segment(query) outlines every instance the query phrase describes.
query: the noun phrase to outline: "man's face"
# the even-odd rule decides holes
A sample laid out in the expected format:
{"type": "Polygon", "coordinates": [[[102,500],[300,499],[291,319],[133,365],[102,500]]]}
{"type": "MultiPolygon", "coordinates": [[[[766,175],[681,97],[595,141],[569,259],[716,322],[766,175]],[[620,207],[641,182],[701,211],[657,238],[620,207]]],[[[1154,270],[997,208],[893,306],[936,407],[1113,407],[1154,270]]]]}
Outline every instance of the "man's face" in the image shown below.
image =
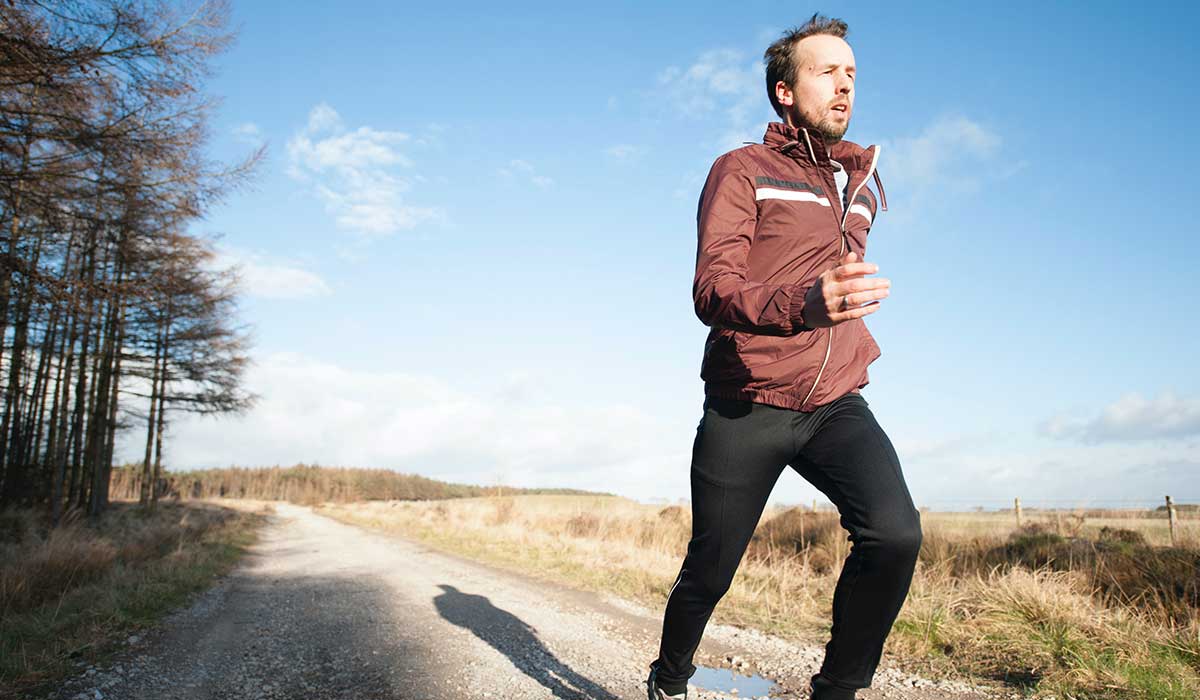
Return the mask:
{"type": "Polygon", "coordinates": [[[785,110],[785,120],[793,126],[813,128],[822,134],[828,143],[838,142],[848,129],[853,107],[855,67],[854,56],[850,47],[843,39],[829,35],[812,35],[798,42],[795,47],[797,67],[794,84],[790,86],[781,81],[776,84],[776,98],[785,110]]]}

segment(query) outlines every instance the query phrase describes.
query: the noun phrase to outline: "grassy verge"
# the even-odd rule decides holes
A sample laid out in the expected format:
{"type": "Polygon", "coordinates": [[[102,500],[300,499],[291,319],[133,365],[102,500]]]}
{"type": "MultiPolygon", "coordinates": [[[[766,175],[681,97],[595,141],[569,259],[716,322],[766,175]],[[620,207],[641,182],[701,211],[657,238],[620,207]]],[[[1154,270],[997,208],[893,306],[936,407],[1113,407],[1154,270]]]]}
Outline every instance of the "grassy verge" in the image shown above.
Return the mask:
{"type": "MultiPolygon", "coordinates": [[[[931,517],[925,524],[926,539],[908,599],[885,650],[909,668],[932,676],[1000,680],[1032,697],[1074,698],[1083,700],[1193,700],[1200,695],[1200,620],[1190,602],[1198,578],[1184,570],[1164,580],[1151,563],[1161,560],[1196,562],[1196,551],[1150,548],[1131,559],[1128,547],[1096,543],[1087,551],[1082,540],[1057,540],[1037,531],[983,536],[940,525],[931,517]],[[1134,597],[1105,589],[1115,562],[1126,561],[1129,571],[1121,573],[1122,590],[1137,582],[1145,591],[1134,597]],[[1059,546],[1068,546],[1080,568],[1074,570],[1055,557],[1059,546]],[[1043,564],[1040,557],[1047,550],[1052,557],[1043,564]]],[[[689,512],[679,507],[647,507],[620,498],[530,496],[455,501],[324,505],[319,511],[348,523],[401,534],[459,554],[588,590],[611,593],[660,610],[682,560],[690,532],[689,512]]],[[[731,588],[714,613],[714,620],[754,628],[810,644],[823,644],[827,639],[832,592],[849,544],[833,513],[768,512],[731,588]]]]}
{"type": "Polygon", "coordinates": [[[209,588],[215,579],[229,571],[256,536],[266,516],[247,507],[234,508],[202,503],[161,503],[154,514],[146,514],[134,504],[117,502],[96,524],[74,522],[48,532],[38,516],[30,512],[6,513],[0,519],[0,656],[0,696],[17,697],[31,693],[43,693],[73,671],[79,662],[98,663],[119,647],[119,642],[186,602],[190,595],[209,588]]]}

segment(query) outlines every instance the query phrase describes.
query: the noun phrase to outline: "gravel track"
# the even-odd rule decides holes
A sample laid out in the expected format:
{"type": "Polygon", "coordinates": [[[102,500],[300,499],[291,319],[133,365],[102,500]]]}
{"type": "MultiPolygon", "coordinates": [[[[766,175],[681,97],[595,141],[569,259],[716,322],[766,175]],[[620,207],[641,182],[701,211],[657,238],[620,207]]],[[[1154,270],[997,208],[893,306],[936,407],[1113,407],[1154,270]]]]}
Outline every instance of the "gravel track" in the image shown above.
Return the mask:
{"type": "MultiPolygon", "coordinates": [[[[150,633],[129,639],[127,646],[107,667],[88,668],[46,699],[88,700],[467,699],[550,699],[637,700],[646,696],[641,682],[657,649],[662,614],[611,597],[600,597],[437,552],[421,544],[333,521],[302,507],[279,503],[260,539],[234,571],[150,633]]],[[[818,667],[824,651],[724,625],[710,624],[695,661],[699,664],[761,674],[779,684],[771,698],[807,698],[806,681],[818,667]]],[[[858,693],[863,700],[995,700],[1021,697],[1011,690],[921,679],[890,666],[885,659],[871,688],[858,693]]],[[[691,687],[690,697],[699,700],[745,697],[691,687]]]]}

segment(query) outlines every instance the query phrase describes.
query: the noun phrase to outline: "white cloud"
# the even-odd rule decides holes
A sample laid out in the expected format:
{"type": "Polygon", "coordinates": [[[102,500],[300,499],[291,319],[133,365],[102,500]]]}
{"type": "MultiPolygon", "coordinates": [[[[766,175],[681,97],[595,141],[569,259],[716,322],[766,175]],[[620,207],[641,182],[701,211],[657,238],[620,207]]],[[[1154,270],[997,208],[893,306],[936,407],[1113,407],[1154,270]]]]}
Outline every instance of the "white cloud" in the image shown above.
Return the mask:
{"type": "Polygon", "coordinates": [[[725,121],[719,126],[720,134],[713,145],[718,149],[727,150],[741,146],[744,141],[758,142],[761,138],[763,118],[773,116],[765,90],[765,70],[760,60],[749,59],[741,52],[729,49],[715,49],[704,52],[688,67],[671,66],[660,72],[657,78],[658,85],[653,97],[656,103],[665,106],[673,115],[698,116],[710,119],[713,113],[722,114],[725,121]]]}
{"type": "Polygon", "coordinates": [[[882,141],[880,170],[886,175],[888,187],[915,198],[923,198],[925,193],[936,190],[941,199],[948,193],[963,193],[977,191],[985,180],[1011,175],[1025,165],[1024,161],[1008,162],[999,158],[1003,140],[993,129],[963,116],[951,116],[936,119],[918,135],[882,141]]]}
{"type": "MultiPolygon", "coordinates": [[[[511,371],[487,387],[457,385],[419,372],[359,370],[292,352],[269,354],[248,369],[246,389],[263,397],[245,416],[216,418],[174,414],[165,444],[167,465],[173,469],[306,463],[395,469],[447,480],[483,484],[501,482],[516,486],[555,486],[607,491],[642,499],[687,497],[690,455],[696,415],[664,416],[639,402],[572,402],[552,395],[537,370],[511,371]]],[[[894,443],[916,504],[938,509],[1010,506],[1016,496],[1025,506],[1155,505],[1168,493],[1179,503],[1200,499],[1200,461],[1196,457],[1200,439],[1079,444],[1039,440],[1005,431],[968,435],[928,436],[897,434],[894,443]]],[[[771,497],[776,502],[809,502],[818,492],[788,469],[771,497]]],[[[122,434],[119,459],[140,459],[144,436],[140,430],[122,434]]]]}
{"type": "MultiPolygon", "coordinates": [[[[516,486],[563,486],[622,493],[632,496],[687,494],[691,418],[668,426],[634,402],[594,405],[590,403],[566,404],[547,394],[539,372],[511,372],[498,386],[485,389],[463,388],[429,376],[410,372],[358,370],[294,353],[274,353],[249,368],[245,387],[263,398],[244,416],[217,419],[176,414],[167,437],[165,459],[172,469],[236,465],[288,465],[300,462],[345,466],[389,468],[467,483],[493,483],[499,479],[516,486]]],[[[140,455],[144,434],[123,436],[122,454],[129,459],[140,455]]]]}
{"type": "Polygon", "coordinates": [[[444,124],[434,122],[427,124],[422,132],[414,137],[413,141],[414,145],[439,148],[443,145],[442,139],[444,134],[449,130],[448,126],[444,124]]]}
{"type": "Polygon", "coordinates": [[[427,221],[443,219],[444,214],[436,208],[412,206],[403,200],[417,175],[401,176],[400,171],[413,167],[413,161],[398,149],[409,141],[410,135],[402,132],[379,130],[364,126],[352,130],[347,128],[339,114],[329,104],[321,103],[310,112],[306,126],[293,135],[287,145],[289,160],[288,175],[310,185],[340,229],[368,236],[380,236],[415,227],[427,221]]]}
{"type": "Polygon", "coordinates": [[[691,110],[706,110],[715,109],[723,98],[738,98],[748,96],[751,91],[752,81],[760,78],[763,72],[756,62],[747,67],[743,53],[729,49],[716,49],[703,52],[695,62],[685,68],[672,66],[660,72],[658,79],[659,85],[684,98],[683,105],[691,110]]]}
{"type": "Polygon", "coordinates": [[[263,135],[259,126],[252,122],[245,122],[233,128],[232,131],[233,135],[240,141],[253,144],[257,144],[261,143],[263,139],[263,135]]]}
{"type": "Polygon", "coordinates": [[[296,262],[283,260],[271,261],[265,254],[233,248],[220,247],[212,267],[218,269],[237,268],[245,292],[252,296],[274,299],[304,299],[329,295],[332,291],[327,283],[317,274],[305,269],[296,262]]]}
{"type": "Polygon", "coordinates": [[[1168,391],[1150,400],[1137,393],[1127,394],[1104,408],[1099,415],[1088,418],[1078,418],[1062,413],[1043,422],[1039,427],[1041,433],[1052,438],[1078,440],[1088,444],[1153,440],[1170,440],[1200,436],[1200,398],[1185,398],[1168,391]]]}
{"type": "Polygon", "coordinates": [[[533,165],[528,161],[521,159],[513,159],[505,166],[497,169],[497,174],[506,179],[517,179],[526,180],[538,187],[544,189],[551,186],[555,183],[552,178],[537,173],[533,165]]]}
{"type": "Polygon", "coordinates": [[[1200,500],[1200,460],[1196,456],[1196,445],[1180,441],[1140,443],[1071,444],[1048,442],[1011,432],[998,432],[948,437],[936,440],[916,441],[897,436],[895,444],[909,488],[917,504],[937,510],[975,507],[1011,507],[1013,498],[1020,497],[1024,506],[1061,507],[1145,507],[1160,503],[1164,494],[1172,494],[1178,502],[1200,500]]]}
{"type": "Polygon", "coordinates": [[[642,149],[631,144],[618,144],[606,148],[604,152],[606,156],[613,160],[622,161],[633,159],[640,155],[642,149]]]}

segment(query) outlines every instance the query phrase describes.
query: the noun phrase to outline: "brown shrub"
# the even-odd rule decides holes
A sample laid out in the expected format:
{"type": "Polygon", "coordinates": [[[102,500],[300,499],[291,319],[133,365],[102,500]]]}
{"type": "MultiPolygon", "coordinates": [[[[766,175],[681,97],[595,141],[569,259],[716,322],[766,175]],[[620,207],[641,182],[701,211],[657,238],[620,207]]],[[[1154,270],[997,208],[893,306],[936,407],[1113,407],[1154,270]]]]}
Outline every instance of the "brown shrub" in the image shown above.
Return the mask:
{"type": "Polygon", "coordinates": [[[1015,530],[1004,542],[995,537],[977,537],[969,540],[942,536],[936,530],[925,532],[920,558],[927,567],[941,567],[946,575],[961,578],[987,574],[993,568],[1003,573],[1019,566],[1030,570],[1079,571],[1086,575],[1094,592],[1099,598],[1151,610],[1158,615],[1177,622],[1186,623],[1200,612],[1200,550],[1188,547],[1156,547],[1148,545],[1140,532],[1104,527],[1096,541],[1059,535],[1060,523],[1044,524],[1034,522],[1015,530]]]}
{"type": "Polygon", "coordinates": [[[489,523],[493,525],[501,525],[510,522],[514,516],[515,508],[514,498],[510,497],[493,499],[493,511],[489,519],[489,523]]]}
{"type": "Polygon", "coordinates": [[[579,513],[571,517],[567,522],[565,526],[565,530],[568,535],[573,537],[584,538],[595,537],[599,531],[600,527],[600,518],[593,513],[579,513]]]}
{"type": "Polygon", "coordinates": [[[691,518],[691,514],[690,510],[677,505],[674,505],[663,508],[658,512],[657,517],[664,522],[678,524],[686,524],[690,526],[691,518]]]}
{"type": "MultiPolygon", "coordinates": [[[[1006,543],[992,553],[993,558],[999,555],[1000,563],[1011,564],[1021,564],[1033,570],[1067,559],[1067,563],[1078,561],[1082,563],[1089,561],[1091,547],[1089,542],[1073,538],[1069,539],[1036,523],[1031,523],[1013,532],[1006,543]]],[[[1064,570],[1065,566],[1054,566],[1058,570],[1064,570]]]]}
{"type": "Polygon", "coordinates": [[[1141,545],[1097,543],[1091,574],[1092,580],[1102,594],[1122,603],[1153,609],[1175,622],[1185,624],[1196,618],[1200,608],[1200,551],[1188,548],[1172,547],[1157,548],[1141,545]]]}
{"type": "Polygon", "coordinates": [[[117,557],[117,549],[111,543],[98,539],[84,528],[73,527],[54,529],[44,543],[27,548],[0,568],[0,609],[18,609],[35,606],[58,597],[67,590],[94,580],[107,571],[117,557]]]}
{"type": "Polygon", "coordinates": [[[1107,526],[1103,526],[1099,533],[1099,542],[1117,545],[1124,544],[1145,546],[1148,544],[1146,538],[1142,533],[1135,530],[1120,528],[1114,528],[1107,526]]]}
{"type": "Polygon", "coordinates": [[[71,510],[65,513],[60,526],[46,531],[46,519],[31,512],[10,516],[8,521],[21,520],[25,522],[20,542],[0,543],[0,614],[34,607],[55,600],[70,590],[104,577],[116,564],[137,566],[170,554],[183,542],[198,541],[236,515],[236,511],[202,504],[186,506],[161,503],[152,514],[132,503],[113,502],[99,519],[85,520],[79,511],[71,510]]]}
{"type": "Polygon", "coordinates": [[[922,543],[919,555],[919,560],[925,569],[936,571],[942,576],[958,578],[971,576],[985,572],[996,563],[996,557],[990,553],[1003,546],[1003,539],[994,535],[979,535],[972,537],[953,536],[937,528],[925,527],[923,531],[922,543]]]}
{"type": "Polygon", "coordinates": [[[156,558],[165,555],[177,541],[176,533],[162,530],[145,530],[129,535],[129,540],[122,545],[119,550],[119,558],[126,563],[138,563],[156,558]]]}
{"type": "Polygon", "coordinates": [[[791,557],[804,554],[809,566],[817,572],[831,571],[840,558],[840,541],[847,533],[841,528],[839,516],[835,513],[809,511],[796,506],[760,524],[753,536],[747,551],[748,559],[764,561],[776,557],[791,557]]]}

